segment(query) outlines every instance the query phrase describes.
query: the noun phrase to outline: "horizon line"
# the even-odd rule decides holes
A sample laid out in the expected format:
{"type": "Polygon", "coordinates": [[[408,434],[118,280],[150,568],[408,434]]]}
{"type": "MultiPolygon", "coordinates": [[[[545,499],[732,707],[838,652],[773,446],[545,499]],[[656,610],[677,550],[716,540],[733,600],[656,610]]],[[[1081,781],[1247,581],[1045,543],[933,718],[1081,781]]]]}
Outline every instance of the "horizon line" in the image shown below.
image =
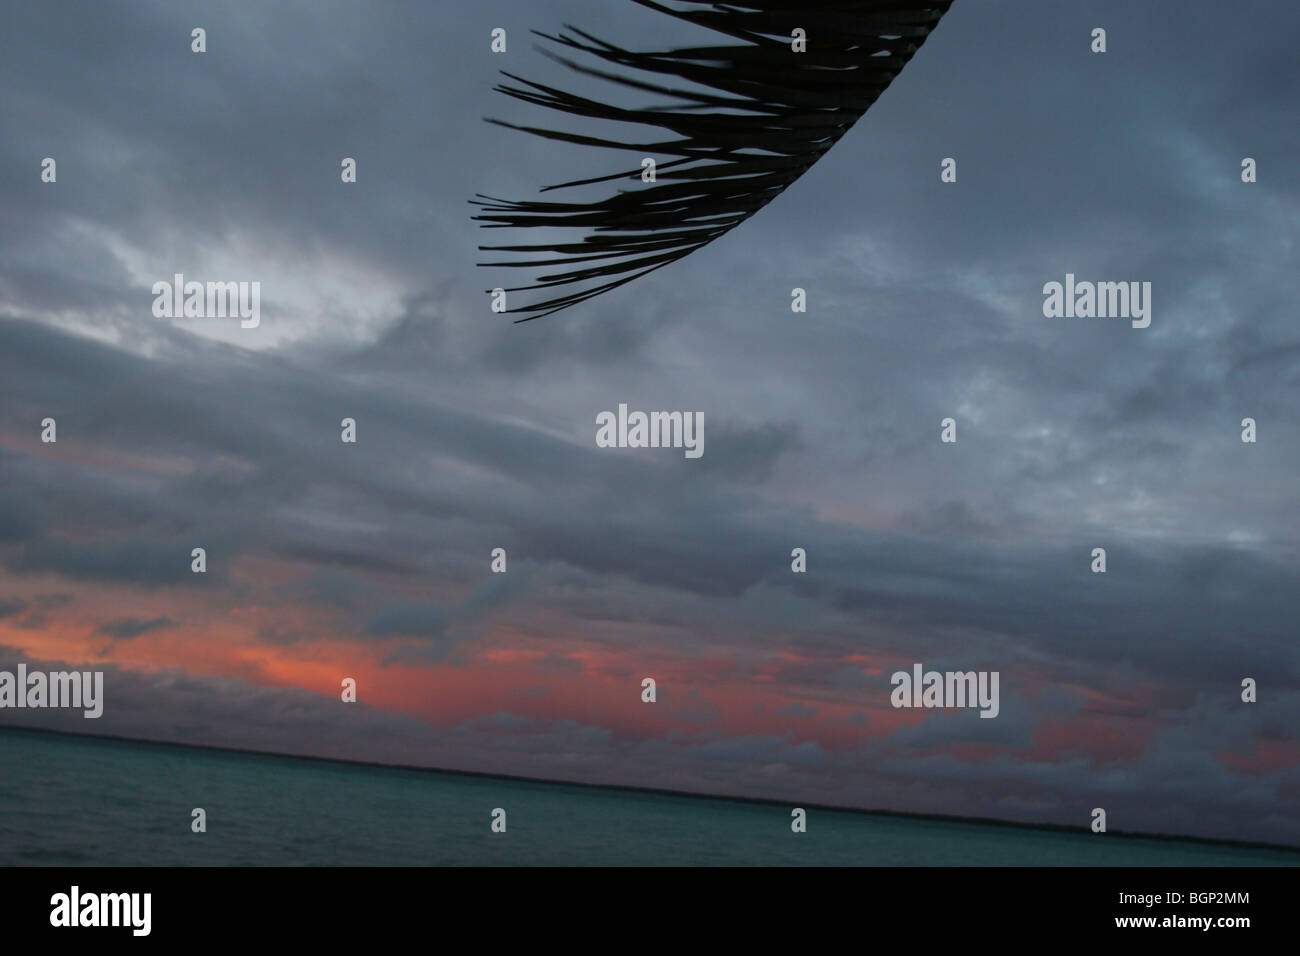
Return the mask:
{"type": "MultiPolygon", "coordinates": [[[[341,764],[353,766],[505,780],[516,782],[651,794],[698,800],[719,800],[771,806],[793,806],[792,801],[764,797],[742,796],[636,785],[596,783],[513,774],[454,769],[262,750],[212,744],[202,744],[16,725],[0,723],[0,731],[9,730],[66,737],[85,738],[135,744],[341,764]]],[[[1036,823],[989,817],[866,808],[822,803],[800,803],[803,808],[875,816],[1082,834],[1092,832],[1086,828],[1057,823],[1036,823]]],[[[1107,830],[1104,835],[1124,838],[1196,843],[1226,847],[1279,851],[1300,854],[1300,845],[1143,831],[1107,830]]]]}

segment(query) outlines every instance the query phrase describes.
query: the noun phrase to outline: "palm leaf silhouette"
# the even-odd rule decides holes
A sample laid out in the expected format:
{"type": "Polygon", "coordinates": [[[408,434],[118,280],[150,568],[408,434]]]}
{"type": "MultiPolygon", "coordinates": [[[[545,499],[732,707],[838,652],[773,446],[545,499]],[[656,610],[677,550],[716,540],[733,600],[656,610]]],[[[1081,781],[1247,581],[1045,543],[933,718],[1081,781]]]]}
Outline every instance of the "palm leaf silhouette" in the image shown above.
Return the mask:
{"type": "MultiPolygon", "coordinates": [[[[664,267],[713,241],[753,215],[807,171],[871,106],[930,34],[953,0],[736,0],[732,3],[678,0],[676,8],[651,0],[632,2],[722,34],[739,42],[656,52],[630,52],[569,25],[559,36],[533,32],[554,44],[613,65],[613,72],[545,51],[571,70],[634,89],[670,97],[670,105],[640,109],[617,107],[502,72],[515,84],[495,87],[513,98],[576,116],[653,128],[648,136],[615,139],[487,120],[552,140],[632,152],[657,159],[656,179],[592,202],[507,201],[479,194],[472,202],[484,211],[472,218],[489,228],[550,226],[587,231],[581,240],[522,245],[479,246],[480,250],[527,255],[483,266],[531,268],[575,267],[538,276],[537,282],[505,291],[554,290],[559,294],[507,311],[526,314],[522,322],[568,308],[664,267]],[[791,36],[797,27],[806,35],[806,52],[794,52],[791,36]],[[687,86],[667,85],[659,77],[686,81],[687,86]]],[[[547,187],[545,191],[641,177],[639,168],[547,187]]]]}

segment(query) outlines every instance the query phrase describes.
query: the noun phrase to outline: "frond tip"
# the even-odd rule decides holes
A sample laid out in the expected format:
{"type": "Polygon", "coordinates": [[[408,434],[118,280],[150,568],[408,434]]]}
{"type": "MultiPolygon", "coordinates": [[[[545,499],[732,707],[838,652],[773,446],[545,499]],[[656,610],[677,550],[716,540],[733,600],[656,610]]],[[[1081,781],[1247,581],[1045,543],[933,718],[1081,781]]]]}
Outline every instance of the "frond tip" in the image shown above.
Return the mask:
{"type": "Polygon", "coordinates": [[[581,241],[478,247],[485,251],[523,253],[529,257],[481,265],[548,269],[566,266],[506,292],[549,290],[551,298],[507,310],[533,319],[571,307],[679,260],[739,225],[776,197],[825,154],[879,97],[937,25],[953,0],[736,0],[732,2],[677,0],[675,7],[651,0],[632,0],[642,6],[725,35],[735,41],[726,45],[632,53],[573,27],[545,40],[612,66],[603,70],[554,53],[550,56],[578,73],[670,99],[668,104],[639,110],[617,107],[504,73],[511,82],[495,88],[516,99],[576,116],[652,128],[636,142],[491,121],[547,139],[632,152],[657,160],[655,182],[641,182],[641,168],[549,187],[545,191],[624,179],[637,179],[637,185],[594,202],[509,201],[481,195],[471,201],[483,211],[472,218],[490,228],[550,226],[585,230],[581,241]]]}

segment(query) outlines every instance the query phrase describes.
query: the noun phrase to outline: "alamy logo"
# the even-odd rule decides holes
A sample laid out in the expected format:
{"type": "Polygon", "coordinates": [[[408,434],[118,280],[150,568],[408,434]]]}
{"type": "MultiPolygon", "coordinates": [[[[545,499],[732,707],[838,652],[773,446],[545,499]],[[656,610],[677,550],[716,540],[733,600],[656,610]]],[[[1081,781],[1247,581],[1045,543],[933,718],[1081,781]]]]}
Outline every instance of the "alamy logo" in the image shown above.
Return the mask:
{"type": "Polygon", "coordinates": [[[703,453],[703,412],[629,412],[626,403],[620,403],[617,412],[603,411],[596,416],[597,425],[596,444],[600,448],[615,447],[662,447],[683,448],[685,458],[700,458],[703,453]]]}
{"type": "Polygon", "coordinates": [[[86,719],[98,719],[103,713],[103,672],[28,672],[25,663],[17,666],[17,674],[7,671],[0,671],[0,708],[83,708],[86,719]]]}
{"type": "Polygon", "coordinates": [[[185,281],[183,274],[174,274],[173,282],[159,281],[153,284],[152,291],[154,296],[153,315],[159,318],[210,318],[241,317],[241,328],[256,328],[260,323],[260,281],[210,282],[185,281]]]}
{"type": "Polygon", "coordinates": [[[1133,328],[1147,328],[1151,320],[1151,282],[1076,282],[1074,273],[1066,273],[1065,283],[1050,281],[1043,286],[1044,301],[1043,315],[1050,318],[1068,317],[1129,318],[1133,328]]]}
{"type": "Polygon", "coordinates": [[[891,684],[895,686],[890,696],[893,708],[980,707],[980,718],[995,718],[999,712],[999,672],[976,671],[943,673],[935,671],[923,672],[923,665],[915,662],[912,673],[897,671],[891,677],[891,684]]]}
{"type": "Polygon", "coordinates": [[[151,931],[151,893],[95,893],[81,894],[78,886],[73,885],[69,893],[56,893],[51,898],[50,925],[56,927],[131,927],[136,937],[148,936],[151,931]]]}

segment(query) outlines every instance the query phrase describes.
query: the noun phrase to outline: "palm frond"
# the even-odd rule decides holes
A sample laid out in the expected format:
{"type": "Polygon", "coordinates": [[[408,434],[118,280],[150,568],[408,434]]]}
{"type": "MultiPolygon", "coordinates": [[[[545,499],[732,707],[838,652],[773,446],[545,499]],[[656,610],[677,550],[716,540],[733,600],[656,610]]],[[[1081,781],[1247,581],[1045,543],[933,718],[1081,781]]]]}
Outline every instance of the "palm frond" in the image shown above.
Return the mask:
{"type": "Polygon", "coordinates": [[[636,153],[656,159],[656,182],[641,183],[641,168],[547,187],[543,192],[629,178],[638,184],[593,202],[510,201],[482,195],[471,201],[483,210],[473,218],[488,228],[555,227],[586,230],[581,241],[481,246],[481,250],[526,255],[484,266],[550,269],[565,266],[506,292],[555,291],[549,298],[507,310],[533,319],[569,308],[663,267],[708,244],[752,216],[808,170],[871,106],[931,33],[953,0],[736,0],[732,2],[632,0],[642,6],[722,34],[738,43],[634,53],[568,25],[560,35],[536,34],[556,45],[611,65],[607,70],[548,51],[548,55],[581,74],[670,99],[667,105],[628,110],[502,72],[512,82],[495,88],[516,99],[579,117],[651,128],[634,139],[614,138],[487,120],[551,140],[636,153]],[[794,52],[791,37],[796,27],[805,31],[807,52],[794,52]]]}

